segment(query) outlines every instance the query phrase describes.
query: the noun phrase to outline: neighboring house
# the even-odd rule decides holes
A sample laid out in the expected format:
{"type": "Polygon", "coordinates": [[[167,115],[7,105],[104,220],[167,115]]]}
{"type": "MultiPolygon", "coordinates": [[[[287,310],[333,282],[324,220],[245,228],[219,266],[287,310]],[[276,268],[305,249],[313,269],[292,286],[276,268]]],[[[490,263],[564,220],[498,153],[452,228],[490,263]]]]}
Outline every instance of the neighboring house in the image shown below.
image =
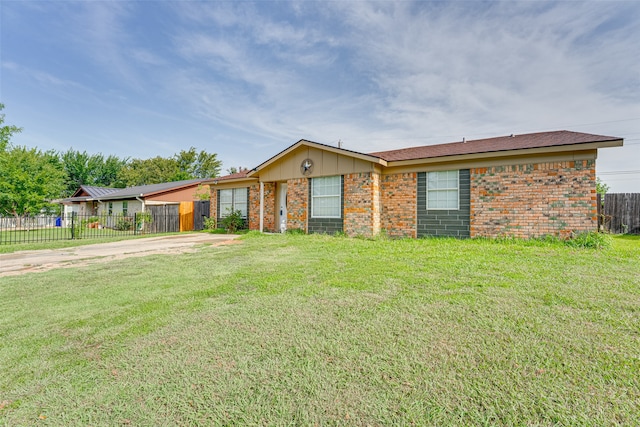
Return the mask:
{"type": "MultiPolygon", "coordinates": [[[[194,179],[189,180],[130,187],[121,189],[83,186],[71,197],[61,201],[64,206],[65,218],[67,213],[75,212],[82,216],[89,215],[104,217],[120,216],[125,217],[132,217],[139,212],[151,211],[160,214],[173,213],[177,214],[191,215],[191,227],[193,227],[193,202],[199,200],[197,193],[200,185],[208,179],[194,179]]],[[[184,225],[181,218],[180,223],[180,230],[188,229],[189,225],[184,225]]]]}
{"type": "Polygon", "coordinates": [[[547,235],[567,236],[572,232],[597,230],[595,164],[598,149],[624,145],[621,138],[565,131],[555,131],[415,147],[366,154],[304,140],[298,142],[251,170],[211,180],[211,215],[221,219],[230,209],[242,211],[251,230],[276,231],[299,229],[309,233],[344,233],[351,236],[374,236],[382,232],[395,237],[452,236],[458,237],[503,236],[529,237],[547,235]]]}
{"type": "Polygon", "coordinates": [[[83,216],[93,215],[97,215],[99,202],[101,198],[110,193],[121,190],[116,188],[112,188],[100,187],[81,185],[71,197],[60,200],[60,202],[63,206],[63,213],[65,218],[70,216],[73,213],[83,216]]]}

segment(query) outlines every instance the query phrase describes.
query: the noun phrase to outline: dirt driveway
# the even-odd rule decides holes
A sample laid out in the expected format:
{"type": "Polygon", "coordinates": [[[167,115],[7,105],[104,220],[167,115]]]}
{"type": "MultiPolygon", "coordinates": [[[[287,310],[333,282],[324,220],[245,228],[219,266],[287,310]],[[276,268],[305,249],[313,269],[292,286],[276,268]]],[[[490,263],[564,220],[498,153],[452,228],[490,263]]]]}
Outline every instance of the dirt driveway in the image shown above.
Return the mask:
{"type": "Polygon", "coordinates": [[[12,275],[18,275],[32,272],[45,271],[56,268],[62,268],[108,262],[119,259],[144,256],[154,254],[174,254],[195,251],[197,246],[205,244],[213,245],[230,244],[239,236],[235,235],[198,233],[196,234],[185,234],[110,242],[61,249],[45,250],[23,251],[7,254],[0,254],[0,277],[12,275]]]}

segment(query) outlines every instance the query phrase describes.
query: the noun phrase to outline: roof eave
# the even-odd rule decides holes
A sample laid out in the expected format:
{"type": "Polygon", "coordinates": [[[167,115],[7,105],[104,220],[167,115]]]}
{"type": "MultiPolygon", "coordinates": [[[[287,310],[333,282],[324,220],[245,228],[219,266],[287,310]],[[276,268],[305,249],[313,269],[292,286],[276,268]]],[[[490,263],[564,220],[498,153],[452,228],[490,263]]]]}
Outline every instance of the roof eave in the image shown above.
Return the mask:
{"type": "MultiPolygon", "coordinates": [[[[94,197],[93,199],[102,201],[115,200],[132,199],[139,198],[146,198],[159,195],[166,193],[187,189],[190,187],[194,187],[205,183],[206,180],[203,180],[177,186],[154,191],[145,193],[146,192],[127,193],[116,195],[106,194],[98,197],[94,197]]],[[[118,192],[126,191],[126,187],[125,189],[119,189],[118,192]]],[[[143,187],[142,185],[137,188],[143,187]]]]}
{"type": "Polygon", "coordinates": [[[586,143],[582,143],[544,147],[520,149],[514,150],[503,150],[478,153],[454,155],[442,156],[394,161],[388,161],[388,167],[394,167],[434,163],[451,162],[500,157],[543,154],[544,153],[555,153],[591,150],[601,148],[615,147],[623,145],[623,139],[612,140],[586,143]]]}
{"type": "Polygon", "coordinates": [[[220,179],[222,180],[213,179],[203,183],[203,184],[210,185],[216,185],[228,183],[236,183],[246,181],[254,182],[258,181],[258,178],[254,177],[250,177],[246,176],[248,177],[243,177],[227,179],[220,179]]]}
{"type": "Polygon", "coordinates": [[[148,197],[155,196],[166,193],[176,191],[187,189],[190,187],[196,187],[205,183],[205,180],[201,180],[203,181],[196,182],[189,184],[181,185],[183,186],[174,187],[167,189],[146,193],[142,193],[138,196],[135,197],[142,197],[146,198],[148,197]]]}

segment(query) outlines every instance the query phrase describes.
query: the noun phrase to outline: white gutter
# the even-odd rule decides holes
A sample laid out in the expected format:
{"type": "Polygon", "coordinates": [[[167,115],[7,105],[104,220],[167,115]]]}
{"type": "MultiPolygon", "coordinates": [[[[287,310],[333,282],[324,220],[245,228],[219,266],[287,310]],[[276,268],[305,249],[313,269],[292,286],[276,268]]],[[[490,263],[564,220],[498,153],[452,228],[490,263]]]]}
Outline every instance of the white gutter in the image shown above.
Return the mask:
{"type": "Polygon", "coordinates": [[[143,195],[143,193],[141,193],[140,196],[137,196],[135,197],[140,203],[141,201],[142,207],[141,213],[145,212],[145,201],[139,197],[142,197],[143,195]]]}

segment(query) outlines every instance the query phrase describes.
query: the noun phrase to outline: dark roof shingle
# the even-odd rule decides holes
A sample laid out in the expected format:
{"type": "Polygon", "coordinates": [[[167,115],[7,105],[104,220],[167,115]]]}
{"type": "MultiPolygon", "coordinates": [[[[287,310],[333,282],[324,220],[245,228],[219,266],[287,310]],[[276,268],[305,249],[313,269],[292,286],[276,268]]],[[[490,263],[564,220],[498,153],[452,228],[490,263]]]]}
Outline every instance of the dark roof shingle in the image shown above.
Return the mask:
{"type": "Polygon", "coordinates": [[[214,180],[221,181],[236,179],[246,178],[250,171],[250,170],[247,169],[240,172],[234,173],[227,175],[215,178],[213,178],[214,180]]]}
{"type": "Polygon", "coordinates": [[[615,137],[589,134],[563,130],[557,131],[505,136],[451,143],[415,147],[370,153],[369,154],[387,161],[395,161],[412,160],[461,155],[538,148],[619,140],[615,137]]]}
{"type": "Polygon", "coordinates": [[[105,198],[111,199],[130,198],[138,196],[144,197],[156,193],[175,189],[201,183],[208,180],[206,179],[194,179],[188,180],[170,182],[130,187],[122,189],[115,189],[118,190],[107,194],[105,198]]]}

